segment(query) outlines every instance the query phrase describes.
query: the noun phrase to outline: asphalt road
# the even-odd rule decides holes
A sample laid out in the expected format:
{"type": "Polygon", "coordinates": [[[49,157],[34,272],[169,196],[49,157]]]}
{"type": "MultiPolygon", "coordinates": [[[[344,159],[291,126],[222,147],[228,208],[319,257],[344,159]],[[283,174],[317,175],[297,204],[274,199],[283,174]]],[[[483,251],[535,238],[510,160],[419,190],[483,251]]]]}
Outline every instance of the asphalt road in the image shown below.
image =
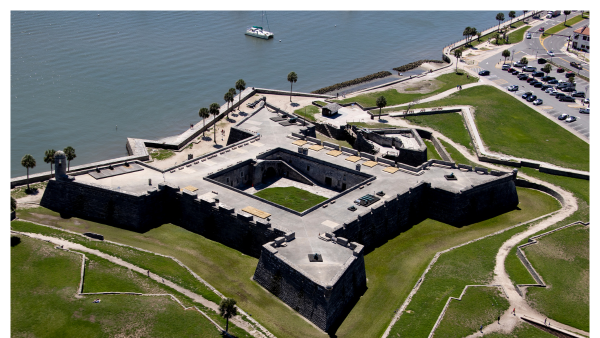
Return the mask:
{"type": "MultiPolygon", "coordinates": [[[[544,92],[539,88],[535,88],[524,80],[518,80],[516,76],[500,69],[504,59],[501,54],[504,49],[500,48],[497,53],[480,62],[477,67],[469,67],[477,72],[484,69],[490,71],[490,75],[485,77],[506,89],[509,85],[518,85],[520,89],[516,92],[509,92],[528,105],[534,105],[521,98],[522,93],[530,91],[544,101],[539,107],[547,114],[553,117],[557,123],[565,124],[580,135],[589,140],[590,124],[590,114],[579,114],[579,108],[574,106],[581,106],[581,98],[576,98],[577,102],[561,102],[553,96],[544,92]],[[563,113],[578,117],[575,122],[567,123],[556,118],[563,113]]],[[[508,47],[513,54],[515,63],[524,56],[529,55],[535,56],[536,50],[539,57],[549,58],[539,39],[539,34],[532,34],[532,39],[524,39],[521,43],[508,47]]],[[[541,27],[549,28],[564,20],[564,14],[553,19],[544,19],[540,25],[532,27],[531,31],[536,31],[541,27]]],[[[546,39],[543,44],[547,46],[557,46],[566,43],[566,37],[553,36],[546,39]]],[[[586,98],[589,91],[589,83],[576,76],[576,90],[586,92],[586,98]]],[[[563,54],[555,53],[556,57],[551,60],[557,63],[562,62],[567,66],[572,59],[563,54]]],[[[568,80],[563,73],[558,73],[553,65],[553,69],[549,75],[554,77],[558,80],[568,80]]],[[[539,64],[534,60],[530,60],[528,65],[540,70],[545,64],[539,64]]],[[[579,24],[569,29],[570,33],[579,26],[579,24]]],[[[583,26],[588,20],[579,23],[583,26]]]]}

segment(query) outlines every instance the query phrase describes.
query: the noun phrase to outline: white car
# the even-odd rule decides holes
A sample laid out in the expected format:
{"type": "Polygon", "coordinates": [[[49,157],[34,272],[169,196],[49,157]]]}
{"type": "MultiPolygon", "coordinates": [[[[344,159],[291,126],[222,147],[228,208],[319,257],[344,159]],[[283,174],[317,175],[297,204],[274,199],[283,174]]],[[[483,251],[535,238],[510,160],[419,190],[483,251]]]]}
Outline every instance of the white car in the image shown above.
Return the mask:
{"type": "Polygon", "coordinates": [[[547,54],[552,57],[556,56],[555,55],[553,51],[548,51],[547,54]]]}
{"type": "Polygon", "coordinates": [[[507,90],[510,91],[518,91],[518,88],[520,88],[516,85],[511,85],[507,87],[507,90]]]}
{"type": "Polygon", "coordinates": [[[539,105],[543,104],[543,100],[541,99],[536,99],[533,103],[533,105],[539,105]]]}
{"type": "Polygon", "coordinates": [[[573,116],[570,116],[566,118],[565,122],[573,122],[577,120],[577,117],[573,116]]]}
{"type": "Polygon", "coordinates": [[[545,91],[546,93],[550,93],[556,90],[552,87],[550,87],[546,89],[545,91]]]}
{"type": "Polygon", "coordinates": [[[579,113],[588,114],[590,113],[590,108],[580,108],[579,111],[579,113]]]}
{"type": "Polygon", "coordinates": [[[584,104],[589,104],[590,102],[589,98],[585,98],[584,100],[584,104]]]}
{"type": "Polygon", "coordinates": [[[532,38],[531,33],[527,33],[526,38],[527,39],[531,39],[532,38]]]}

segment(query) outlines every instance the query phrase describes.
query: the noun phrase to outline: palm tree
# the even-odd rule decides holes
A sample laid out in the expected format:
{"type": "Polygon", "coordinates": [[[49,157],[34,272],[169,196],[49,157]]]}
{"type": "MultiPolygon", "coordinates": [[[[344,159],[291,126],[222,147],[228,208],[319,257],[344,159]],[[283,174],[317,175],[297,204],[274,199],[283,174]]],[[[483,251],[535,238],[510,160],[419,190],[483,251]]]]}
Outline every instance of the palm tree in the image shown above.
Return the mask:
{"type": "Polygon", "coordinates": [[[482,34],[479,30],[476,34],[477,36],[479,42],[482,34]]]}
{"type": "MultiPolygon", "coordinates": [[[[206,108],[204,107],[199,110],[199,117],[202,118],[203,122],[203,129],[205,126],[205,121],[210,115],[209,110],[206,108]]],[[[205,135],[205,130],[203,130],[203,138],[205,135]]]]}
{"type": "Polygon", "coordinates": [[[70,169],[70,161],[76,158],[75,149],[70,146],[68,146],[63,150],[65,154],[68,161],[68,167],[67,171],[71,170],[70,169]]]}
{"type": "Polygon", "coordinates": [[[542,69],[542,71],[548,75],[552,70],[552,65],[548,63],[548,64],[545,65],[542,69]]]}
{"type": "Polygon", "coordinates": [[[50,180],[52,177],[52,167],[54,160],[54,156],[56,151],[54,149],[50,149],[45,151],[44,162],[46,163],[50,163],[51,167],[50,176],[50,180]]]}
{"type": "Polygon", "coordinates": [[[571,11],[569,10],[564,10],[563,12],[565,15],[565,19],[564,24],[566,27],[566,22],[568,15],[572,14],[571,13],[571,11]]]}
{"type": "Polygon", "coordinates": [[[216,127],[217,129],[216,122],[216,118],[220,111],[220,107],[218,103],[212,103],[209,107],[209,113],[214,116],[214,120],[215,120],[213,124],[214,134],[214,141],[216,145],[216,127]]]}
{"type": "Polygon", "coordinates": [[[34,168],[36,166],[36,162],[34,158],[30,154],[26,154],[22,159],[21,161],[21,165],[27,169],[27,191],[31,190],[30,189],[29,184],[29,170],[30,168],[34,168]]]}
{"type": "Polygon", "coordinates": [[[294,72],[290,72],[287,77],[288,82],[292,83],[291,84],[290,95],[290,103],[291,101],[292,89],[293,83],[297,82],[297,80],[298,78],[296,73],[294,72]]]}
{"type": "Polygon", "coordinates": [[[226,334],[228,331],[228,323],[229,319],[237,315],[236,301],[234,299],[230,298],[226,298],[221,301],[221,302],[219,306],[219,312],[222,317],[226,319],[226,334]]]}
{"type": "Polygon", "coordinates": [[[455,56],[457,60],[456,61],[456,71],[457,73],[457,68],[459,60],[462,55],[462,51],[459,49],[455,49],[454,52],[454,56],[455,56]]]}
{"type": "Polygon", "coordinates": [[[523,56],[519,62],[524,65],[527,65],[528,64],[528,60],[524,55],[524,58],[523,56]]]}
{"type": "Polygon", "coordinates": [[[497,33],[495,35],[495,41],[497,45],[499,45],[500,35],[501,34],[497,33]]]}
{"type": "MultiPolygon", "coordinates": [[[[242,79],[240,79],[236,82],[235,87],[239,92],[239,100],[237,101],[241,101],[241,94],[244,89],[245,91],[246,85],[246,84],[244,80],[242,79]]],[[[238,106],[238,111],[239,109],[239,107],[242,105],[238,106]]]]}
{"type": "Polygon", "coordinates": [[[379,119],[381,119],[381,109],[387,105],[387,102],[385,97],[383,96],[381,96],[377,98],[376,103],[377,107],[379,107],[380,108],[379,119]]]}
{"type": "Polygon", "coordinates": [[[515,11],[510,11],[508,14],[509,18],[511,18],[510,24],[512,24],[512,18],[513,20],[516,16],[516,15],[515,11]]]}
{"type": "Polygon", "coordinates": [[[233,101],[234,103],[235,96],[237,93],[235,88],[231,88],[230,87],[229,92],[231,95],[229,102],[230,102],[233,107],[233,101]]]}
{"type": "Polygon", "coordinates": [[[506,60],[509,56],[510,58],[511,52],[508,50],[504,50],[502,53],[502,57],[506,58],[505,59],[504,63],[506,63],[506,60]]]}
{"type": "Polygon", "coordinates": [[[500,23],[505,20],[504,14],[502,13],[498,13],[496,16],[496,20],[499,21],[498,32],[500,29],[500,23]]]}
{"type": "Polygon", "coordinates": [[[469,26],[467,26],[464,30],[462,34],[465,38],[468,45],[469,42],[469,38],[471,34],[472,30],[473,29],[469,26]]]}

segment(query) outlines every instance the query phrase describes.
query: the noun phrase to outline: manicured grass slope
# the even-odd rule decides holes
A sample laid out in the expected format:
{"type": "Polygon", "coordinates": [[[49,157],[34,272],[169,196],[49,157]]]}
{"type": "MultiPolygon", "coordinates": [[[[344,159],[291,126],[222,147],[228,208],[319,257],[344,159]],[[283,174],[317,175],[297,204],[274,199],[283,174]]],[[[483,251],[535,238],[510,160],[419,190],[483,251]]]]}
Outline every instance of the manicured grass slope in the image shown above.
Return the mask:
{"type": "Polygon", "coordinates": [[[101,296],[102,302],[97,304],[92,303],[93,297],[76,298],[74,295],[79,284],[81,261],[81,256],[54,249],[52,245],[21,236],[21,243],[11,249],[11,336],[62,337],[97,337],[120,336],[173,337],[191,336],[220,337],[219,333],[211,323],[195,311],[184,311],[181,306],[167,297],[147,297],[110,295],[101,296]]]}
{"type": "Polygon", "coordinates": [[[472,105],[475,109],[475,120],[479,131],[487,147],[492,151],[524,158],[548,162],[564,167],[582,170],[589,170],[589,144],[583,141],[571,133],[526,105],[518,99],[492,86],[476,86],[460,91],[440,100],[418,105],[417,108],[459,105],[472,105]]]}
{"type": "Polygon", "coordinates": [[[427,115],[417,116],[408,116],[404,118],[411,123],[420,126],[429,127],[443,134],[443,135],[464,146],[471,151],[474,149],[463,119],[462,115],[458,113],[448,113],[444,114],[427,115]]]}
{"type": "Polygon", "coordinates": [[[268,188],[258,191],[254,195],[286,207],[299,212],[303,211],[326,200],[326,198],[295,187],[276,187],[272,188],[268,188]]]}
{"type": "MultiPolygon", "coordinates": [[[[381,336],[389,324],[394,312],[404,301],[435,253],[445,249],[551,212],[558,208],[558,202],[549,196],[537,191],[518,188],[520,210],[514,210],[488,220],[459,228],[428,219],[413,226],[365,256],[365,263],[368,282],[368,289],[355,306],[336,333],[340,337],[376,337],[381,336]]],[[[484,279],[491,275],[497,250],[491,244],[480,247],[478,243],[475,248],[457,254],[445,268],[439,268],[443,292],[425,289],[424,294],[434,299],[435,306],[439,305],[440,311],[448,293],[458,297],[465,283],[484,279]]],[[[427,320],[432,326],[440,312],[427,310],[431,304],[427,303],[410,316],[416,316],[396,326],[390,337],[395,337],[398,328],[407,325],[411,328],[421,327],[420,335],[415,335],[410,329],[402,331],[401,336],[413,337],[426,336],[429,332],[420,321],[427,320]]],[[[412,302],[409,309],[417,309],[412,302]]],[[[504,240],[498,240],[499,247],[504,240]]]]}
{"type": "Polygon", "coordinates": [[[512,332],[507,334],[501,333],[496,332],[488,334],[484,337],[489,338],[549,338],[555,338],[556,336],[541,330],[525,322],[521,322],[512,332]]]}
{"type": "Polygon", "coordinates": [[[508,35],[509,42],[512,44],[518,43],[522,41],[526,31],[530,28],[532,27],[530,26],[526,26],[518,29],[508,35]]]}
{"type": "Polygon", "coordinates": [[[567,20],[550,28],[544,32],[544,36],[543,39],[547,38],[550,34],[554,34],[566,29],[575,24],[585,19],[589,18],[589,13],[587,17],[582,17],[582,15],[577,15],[567,20]]]}
{"type": "Polygon", "coordinates": [[[321,113],[321,111],[318,107],[311,104],[305,107],[300,108],[295,110],[294,113],[311,121],[315,121],[315,119],[314,115],[317,114],[321,113]]]}
{"type": "Polygon", "coordinates": [[[435,148],[434,144],[430,141],[425,139],[422,141],[424,141],[427,147],[427,159],[436,159],[440,160],[442,159],[441,157],[435,148]]]}
{"type": "Polygon", "coordinates": [[[439,140],[440,142],[449,154],[452,159],[455,163],[468,165],[482,167],[482,166],[469,160],[461,153],[455,148],[448,143],[440,139],[439,140]]]}
{"type": "Polygon", "coordinates": [[[479,329],[481,325],[485,326],[497,321],[497,317],[509,308],[509,302],[501,291],[495,287],[470,287],[460,301],[456,300],[452,300],[440,324],[435,332],[434,337],[453,338],[460,338],[465,337],[473,333],[479,329]]]}
{"type": "Polygon", "coordinates": [[[465,84],[477,82],[479,78],[471,77],[467,78],[467,75],[463,73],[449,73],[438,76],[435,80],[439,82],[439,87],[431,92],[425,94],[415,93],[399,93],[396,89],[392,89],[360,95],[354,97],[341,100],[336,100],[336,102],[345,103],[356,102],[365,107],[375,107],[377,98],[380,96],[384,96],[386,98],[388,106],[406,103],[410,102],[437,94],[456,87],[458,85],[465,85],[465,84]]]}

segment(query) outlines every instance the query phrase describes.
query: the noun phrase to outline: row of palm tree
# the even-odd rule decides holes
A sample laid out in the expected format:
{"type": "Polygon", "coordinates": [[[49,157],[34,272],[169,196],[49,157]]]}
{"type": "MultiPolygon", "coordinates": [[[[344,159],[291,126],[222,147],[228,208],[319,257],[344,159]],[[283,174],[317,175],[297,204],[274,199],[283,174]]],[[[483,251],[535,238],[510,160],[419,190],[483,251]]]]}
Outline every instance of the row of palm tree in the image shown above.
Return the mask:
{"type": "MultiPolygon", "coordinates": [[[[29,182],[29,169],[36,167],[36,161],[32,155],[27,154],[23,156],[21,161],[21,165],[27,169],[27,191],[31,190],[30,189],[29,182]]],[[[52,173],[54,160],[54,156],[56,152],[54,149],[47,149],[44,154],[44,162],[49,163],[51,167],[50,174],[50,180],[52,177],[52,173]]],[[[68,146],[63,151],[68,161],[68,167],[67,171],[70,170],[70,161],[76,158],[75,148],[68,146]]]]}
{"type": "MultiPolygon", "coordinates": [[[[237,94],[237,91],[239,91],[239,100],[241,100],[241,95],[242,91],[246,89],[246,84],[243,79],[239,79],[235,84],[235,88],[231,88],[225,93],[224,98],[228,105],[229,110],[229,103],[233,104],[235,95],[237,94]]],[[[207,118],[211,115],[213,115],[215,119],[220,112],[220,105],[217,103],[213,103],[207,108],[204,107],[199,109],[199,116],[203,121],[203,127],[205,127],[205,122],[207,118]]],[[[214,129],[214,141],[216,144],[216,126],[212,129],[214,129]]],[[[205,136],[205,132],[203,130],[203,137],[205,136]]],[[[228,117],[228,111],[227,116],[228,117]]]]}

